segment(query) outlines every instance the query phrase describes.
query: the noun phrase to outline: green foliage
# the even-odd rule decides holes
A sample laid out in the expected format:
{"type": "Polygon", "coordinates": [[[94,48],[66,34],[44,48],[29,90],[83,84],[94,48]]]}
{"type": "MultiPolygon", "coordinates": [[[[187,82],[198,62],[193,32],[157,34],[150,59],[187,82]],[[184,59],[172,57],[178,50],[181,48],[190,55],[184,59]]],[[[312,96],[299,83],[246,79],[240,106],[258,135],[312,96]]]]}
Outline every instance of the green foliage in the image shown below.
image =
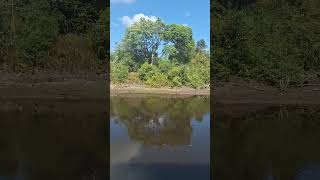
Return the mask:
{"type": "Polygon", "coordinates": [[[192,37],[192,31],[191,27],[175,24],[170,24],[165,27],[165,29],[161,35],[164,40],[167,43],[172,43],[172,47],[174,47],[174,49],[175,53],[170,56],[171,59],[176,59],[180,63],[185,63],[189,62],[194,53],[195,45],[195,43],[192,37]]]}
{"type": "Polygon", "coordinates": [[[168,72],[168,76],[170,80],[172,80],[176,77],[179,77],[181,81],[182,84],[186,84],[185,82],[187,81],[185,67],[187,66],[183,65],[175,65],[177,66],[173,66],[168,72]]]}
{"type": "Polygon", "coordinates": [[[154,66],[146,62],[147,63],[142,64],[139,70],[138,69],[139,78],[144,81],[146,81],[151,77],[158,71],[157,67],[154,66]]]}
{"type": "Polygon", "coordinates": [[[168,59],[174,59],[174,57],[177,52],[176,48],[172,45],[165,45],[162,51],[162,57],[168,59]]]}
{"type": "Polygon", "coordinates": [[[160,19],[154,22],[150,20],[143,19],[138,22],[134,23],[134,24],[127,28],[124,38],[121,45],[124,49],[126,52],[130,52],[136,63],[141,64],[145,61],[149,63],[154,63],[154,61],[157,56],[157,52],[159,45],[160,47],[161,40],[160,35],[163,30],[164,25],[160,19]]]}
{"type": "Polygon", "coordinates": [[[138,73],[134,72],[130,72],[128,75],[128,80],[127,81],[128,83],[137,84],[141,84],[144,83],[140,80],[139,75],[138,73]]]}
{"type": "Polygon", "coordinates": [[[61,71],[73,69],[78,67],[84,70],[97,71],[97,66],[106,65],[104,61],[96,61],[97,57],[105,60],[107,52],[105,48],[100,47],[103,43],[103,47],[108,42],[107,37],[107,17],[108,9],[103,12],[100,17],[95,1],[71,0],[33,0],[29,1],[23,0],[19,1],[15,0],[11,1],[5,0],[1,0],[0,5],[0,66],[7,71],[26,71],[27,69],[44,68],[61,71]],[[87,43],[82,45],[79,43],[87,43]]]}
{"type": "Polygon", "coordinates": [[[75,72],[79,70],[88,71],[96,71],[97,66],[97,62],[95,54],[93,42],[89,39],[72,34],[68,34],[58,39],[50,54],[50,56],[46,65],[50,67],[47,68],[53,69],[57,71],[64,71],[75,72]]]}
{"type": "Polygon", "coordinates": [[[160,72],[166,74],[168,73],[170,69],[174,66],[173,63],[172,63],[168,60],[160,60],[159,62],[158,60],[157,66],[160,72]]]}
{"type": "Polygon", "coordinates": [[[206,47],[207,49],[207,46],[204,39],[200,39],[202,40],[197,41],[196,48],[197,52],[203,51],[206,47]]]}
{"type": "Polygon", "coordinates": [[[129,74],[128,67],[124,64],[120,62],[116,62],[114,61],[112,62],[111,63],[111,82],[116,83],[122,83],[126,82],[129,74]]]}
{"type": "Polygon", "coordinates": [[[129,67],[129,72],[134,74],[128,80],[129,83],[136,81],[136,75],[138,75],[141,83],[153,87],[161,87],[165,86],[170,87],[174,87],[191,86],[197,88],[203,87],[210,82],[210,58],[205,50],[206,44],[204,40],[200,40],[197,46],[198,50],[196,53],[196,47],[192,35],[192,29],[187,26],[175,24],[166,25],[159,19],[156,21],[142,19],[127,28],[124,38],[118,45],[114,54],[111,55],[112,61],[121,62],[129,67]],[[161,57],[158,57],[159,47],[162,41],[164,42],[161,57]],[[192,74],[196,72],[196,76],[192,74]]]}
{"type": "Polygon", "coordinates": [[[280,1],[264,0],[258,0],[255,2],[245,3],[243,2],[239,4],[233,1],[229,5],[223,1],[219,1],[213,8],[215,21],[211,24],[214,36],[213,41],[213,77],[222,80],[226,80],[231,75],[270,82],[275,85],[279,85],[284,79],[289,81],[290,84],[298,84],[304,81],[306,71],[313,71],[320,72],[319,47],[320,38],[318,34],[320,27],[320,2],[314,0],[298,1],[284,0],[280,1]]]}
{"type": "Polygon", "coordinates": [[[171,81],[173,87],[181,87],[183,85],[183,81],[181,77],[177,76],[175,76],[171,81]]]}
{"type": "Polygon", "coordinates": [[[99,59],[105,59],[108,52],[108,48],[107,45],[109,40],[108,39],[109,27],[109,23],[110,19],[109,19],[108,15],[110,11],[110,8],[108,7],[100,13],[100,17],[99,18],[95,24],[89,32],[89,34],[91,38],[95,44],[95,48],[99,59]]]}
{"type": "Polygon", "coordinates": [[[215,81],[220,80],[224,81],[228,81],[231,73],[230,69],[227,69],[229,68],[220,64],[215,61],[214,60],[211,66],[212,67],[211,72],[213,74],[213,78],[215,81]]]}
{"type": "Polygon", "coordinates": [[[116,61],[120,61],[127,65],[129,67],[129,71],[132,72],[137,72],[138,68],[139,70],[140,64],[141,63],[137,63],[133,58],[132,54],[129,52],[123,51],[120,47],[118,48],[117,49],[115,53],[116,58],[115,59],[116,61]]]}
{"type": "Polygon", "coordinates": [[[186,69],[186,73],[188,85],[194,88],[199,88],[205,84],[205,80],[202,76],[202,72],[195,66],[188,66],[186,69]]]}
{"type": "Polygon", "coordinates": [[[157,72],[151,76],[146,80],[146,84],[149,86],[157,88],[161,87],[165,87],[170,85],[170,81],[169,81],[167,76],[163,73],[159,72],[157,72]]]}
{"type": "Polygon", "coordinates": [[[47,55],[49,50],[53,45],[58,35],[58,25],[54,17],[44,15],[40,12],[28,16],[24,16],[24,21],[17,25],[17,42],[16,44],[19,55],[21,59],[25,59],[27,64],[35,65],[42,64],[41,60],[45,59],[47,55]]]}
{"type": "Polygon", "coordinates": [[[50,0],[50,11],[55,14],[56,17],[59,17],[60,33],[65,34],[74,33],[72,34],[77,34],[77,35],[86,33],[91,27],[95,25],[95,19],[98,19],[99,15],[99,11],[95,8],[95,2],[92,0],[86,1],[88,2],[81,0],[50,0]]]}

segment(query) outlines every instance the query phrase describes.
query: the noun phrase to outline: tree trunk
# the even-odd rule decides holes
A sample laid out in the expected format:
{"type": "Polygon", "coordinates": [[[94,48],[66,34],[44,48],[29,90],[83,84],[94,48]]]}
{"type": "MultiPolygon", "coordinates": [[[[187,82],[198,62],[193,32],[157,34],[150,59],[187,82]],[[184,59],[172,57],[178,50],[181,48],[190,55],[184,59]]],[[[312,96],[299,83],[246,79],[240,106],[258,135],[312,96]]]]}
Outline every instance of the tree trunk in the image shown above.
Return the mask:
{"type": "Polygon", "coordinates": [[[151,60],[151,65],[155,64],[154,63],[154,53],[152,51],[151,60]]]}

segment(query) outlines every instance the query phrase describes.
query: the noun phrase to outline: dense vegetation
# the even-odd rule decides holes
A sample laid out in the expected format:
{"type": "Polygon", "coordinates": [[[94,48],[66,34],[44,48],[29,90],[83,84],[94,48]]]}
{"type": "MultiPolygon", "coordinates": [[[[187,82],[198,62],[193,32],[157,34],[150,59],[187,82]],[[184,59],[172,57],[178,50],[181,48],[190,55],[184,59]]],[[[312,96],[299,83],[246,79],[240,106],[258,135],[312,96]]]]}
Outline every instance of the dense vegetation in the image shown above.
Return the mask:
{"type": "Polygon", "coordinates": [[[2,70],[9,71],[19,72],[37,69],[45,69],[57,71],[66,71],[70,72],[79,71],[83,71],[98,72],[105,69],[107,54],[107,38],[109,19],[108,15],[109,7],[101,9],[101,8],[96,0],[0,0],[0,66],[2,70]]]}
{"type": "Polygon", "coordinates": [[[142,19],[128,27],[122,40],[118,45],[116,49],[111,55],[111,82],[117,84],[121,83],[138,84],[143,84],[152,87],[179,87],[186,86],[196,88],[202,88],[209,84],[210,80],[210,58],[209,54],[206,50],[206,44],[204,40],[199,40],[196,44],[193,38],[191,28],[187,26],[176,24],[165,24],[159,19],[156,21],[142,19]]]}
{"type": "Polygon", "coordinates": [[[306,83],[312,79],[319,79],[320,69],[320,1],[316,0],[242,0],[238,1],[234,0],[218,0],[211,5],[212,17],[211,32],[213,36],[212,41],[212,73],[214,80],[227,81],[230,77],[235,76],[247,79],[252,79],[269,83],[278,86],[298,85],[301,83],[306,83]]]}

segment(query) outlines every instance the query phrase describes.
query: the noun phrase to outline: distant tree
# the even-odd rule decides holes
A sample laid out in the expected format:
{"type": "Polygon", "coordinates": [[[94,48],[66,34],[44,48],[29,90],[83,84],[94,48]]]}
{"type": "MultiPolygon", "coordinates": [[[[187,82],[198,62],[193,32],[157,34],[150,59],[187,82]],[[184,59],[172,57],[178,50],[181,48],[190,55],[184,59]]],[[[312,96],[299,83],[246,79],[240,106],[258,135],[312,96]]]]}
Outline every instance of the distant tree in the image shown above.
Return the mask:
{"type": "Polygon", "coordinates": [[[206,43],[204,39],[200,39],[202,40],[197,41],[196,49],[198,52],[203,51],[206,47],[207,49],[207,47],[206,43]]]}
{"type": "Polygon", "coordinates": [[[59,20],[60,29],[60,33],[65,34],[71,33],[76,34],[82,34],[87,32],[94,25],[96,21],[99,17],[99,12],[96,8],[95,6],[96,2],[95,0],[85,0],[87,1],[81,0],[50,0],[50,6],[51,10],[50,10],[59,20]]]}
{"type": "Polygon", "coordinates": [[[192,28],[187,26],[175,24],[169,24],[171,25],[167,25],[162,35],[162,37],[166,44],[170,43],[175,50],[175,53],[171,55],[171,59],[176,59],[180,63],[185,63],[189,62],[192,57],[194,53],[194,49],[195,43],[192,36],[192,28]]]}
{"type": "Polygon", "coordinates": [[[141,64],[145,61],[146,61],[150,64],[154,64],[157,56],[157,52],[159,47],[161,43],[161,40],[160,35],[164,29],[164,24],[159,18],[155,21],[147,20],[143,18],[139,21],[135,23],[131,26],[127,28],[124,38],[121,44],[123,48],[123,50],[131,53],[136,63],[141,64]]]}

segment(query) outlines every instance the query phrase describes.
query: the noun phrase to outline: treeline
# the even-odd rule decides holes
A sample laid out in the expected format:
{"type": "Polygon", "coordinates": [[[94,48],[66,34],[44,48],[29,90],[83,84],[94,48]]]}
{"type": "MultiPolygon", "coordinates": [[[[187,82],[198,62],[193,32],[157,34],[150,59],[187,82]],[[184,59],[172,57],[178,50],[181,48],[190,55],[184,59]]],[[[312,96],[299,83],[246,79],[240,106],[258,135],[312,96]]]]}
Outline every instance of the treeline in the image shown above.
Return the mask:
{"type": "Polygon", "coordinates": [[[273,85],[280,86],[298,85],[302,83],[307,83],[312,79],[319,79],[320,73],[320,1],[316,0],[244,0],[240,1],[232,0],[218,0],[212,3],[212,16],[211,33],[213,34],[212,43],[212,77],[217,81],[228,81],[233,76],[267,82],[273,85]]]}
{"type": "Polygon", "coordinates": [[[111,53],[111,82],[115,84],[120,84],[124,83],[131,84],[140,84],[155,87],[179,87],[186,86],[196,88],[203,88],[210,84],[210,57],[209,53],[206,49],[207,45],[203,39],[195,43],[192,33],[191,27],[177,24],[165,24],[159,19],[156,21],[142,19],[128,27],[122,40],[118,45],[114,52],[111,53]]]}
{"type": "Polygon", "coordinates": [[[0,0],[0,68],[4,71],[25,72],[29,70],[40,69],[46,69],[54,71],[69,71],[67,72],[82,71],[99,72],[106,69],[107,49],[109,25],[109,7],[100,8],[95,0],[0,0]]]}

